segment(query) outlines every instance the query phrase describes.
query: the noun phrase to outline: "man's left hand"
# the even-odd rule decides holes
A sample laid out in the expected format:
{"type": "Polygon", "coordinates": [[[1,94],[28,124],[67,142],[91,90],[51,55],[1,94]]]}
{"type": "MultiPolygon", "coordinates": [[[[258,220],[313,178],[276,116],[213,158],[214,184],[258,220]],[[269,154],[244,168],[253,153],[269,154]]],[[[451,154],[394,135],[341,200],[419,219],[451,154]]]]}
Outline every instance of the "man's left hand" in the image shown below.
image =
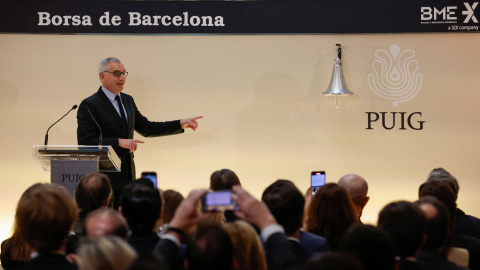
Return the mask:
{"type": "Polygon", "coordinates": [[[180,124],[182,129],[190,128],[194,130],[195,131],[198,126],[198,122],[195,120],[203,118],[203,116],[198,116],[196,117],[189,118],[185,119],[181,119],[180,122],[180,124]]]}

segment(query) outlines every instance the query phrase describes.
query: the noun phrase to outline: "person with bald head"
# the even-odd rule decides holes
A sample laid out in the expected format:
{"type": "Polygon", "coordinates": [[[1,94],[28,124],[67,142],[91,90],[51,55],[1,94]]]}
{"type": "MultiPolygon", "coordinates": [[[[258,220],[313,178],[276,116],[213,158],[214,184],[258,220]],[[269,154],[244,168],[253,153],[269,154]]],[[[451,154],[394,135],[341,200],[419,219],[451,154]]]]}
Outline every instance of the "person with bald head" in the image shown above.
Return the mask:
{"type": "Polygon", "coordinates": [[[91,241],[94,241],[101,237],[105,235],[115,235],[120,237],[125,240],[127,239],[129,230],[128,225],[124,217],[119,213],[115,210],[110,208],[101,208],[94,211],[87,215],[84,226],[86,226],[84,230],[88,239],[91,241]]]}
{"type": "Polygon", "coordinates": [[[348,174],[341,177],[338,182],[338,185],[346,189],[347,192],[350,196],[354,204],[356,212],[360,222],[360,217],[362,216],[363,210],[365,206],[368,202],[370,198],[367,194],[368,194],[368,185],[365,179],[358,175],[354,174],[348,174]]]}

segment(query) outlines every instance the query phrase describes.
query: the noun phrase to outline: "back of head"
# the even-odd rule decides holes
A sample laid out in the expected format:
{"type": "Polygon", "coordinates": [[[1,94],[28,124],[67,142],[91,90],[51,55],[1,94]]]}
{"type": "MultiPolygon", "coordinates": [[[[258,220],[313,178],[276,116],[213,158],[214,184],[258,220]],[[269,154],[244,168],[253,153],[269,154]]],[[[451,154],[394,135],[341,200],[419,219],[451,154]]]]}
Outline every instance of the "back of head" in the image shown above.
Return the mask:
{"type": "Polygon", "coordinates": [[[454,176],[444,169],[442,168],[435,168],[429,174],[426,182],[440,182],[447,183],[452,189],[455,194],[456,198],[458,195],[459,189],[459,185],[457,180],[454,176]]]}
{"type": "Polygon", "coordinates": [[[232,242],[229,236],[219,223],[210,219],[206,219],[198,224],[196,232],[192,234],[187,245],[186,257],[187,257],[189,270],[225,270],[232,269],[233,265],[233,247],[232,242]]]}
{"type": "Polygon", "coordinates": [[[211,175],[210,180],[210,187],[213,191],[222,190],[231,190],[234,185],[241,185],[240,181],[237,175],[232,171],[228,169],[222,169],[216,171],[211,175]]]}
{"type": "MultiPolygon", "coordinates": [[[[21,261],[25,262],[30,260],[31,258],[30,256],[32,252],[34,252],[33,248],[27,243],[22,234],[20,228],[18,218],[16,215],[12,229],[13,231],[12,237],[6,240],[2,245],[2,251],[1,249],[2,254],[10,252],[11,254],[11,258],[16,261],[21,261]]],[[[37,187],[42,186],[42,184],[38,183],[31,186],[26,190],[24,192],[19,200],[17,204],[17,208],[18,210],[18,205],[23,204],[22,201],[29,197],[31,192],[37,187]]]]}
{"type": "Polygon", "coordinates": [[[127,239],[129,230],[127,223],[124,217],[115,210],[108,208],[102,208],[92,212],[86,217],[85,224],[85,231],[88,238],[92,241],[97,239],[105,235],[115,235],[123,239],[127,239]]]}
{"type": "Polygon", "coordinates": [[[184,198],[179,192],[172,190],[166,190],[165,192],[164,190],[162,197],[164,201],[164,206],[163,219],[164,223],[169,223],[173,217],[176,210],[184,198]]]}
{"type": "Polygon", "coordinates": [[[321,188],[313,197],[308,210],[305,225],[307,231],[327,238],[328,243],[331,248],[335,249],[342,234],[353,224],[358,221],[357,215],[351,200],[345,189],[334,183],[328,183],[321,188]]]}
{"type": "Polygon", "coordinates": [[[365,269],[372,270],[393,270],[395,267],[395,245],[390,235],[381,229],[370,225],[356,224],[350,228],[344,236],[340,245],[340,250],[349,254],[359,259],[363,264],[365,269]]]}
{"type": "Polygon", "coordinates": [[[48,184],[39,184],[24,197],[19,203],[17,208],[16,217],[20,230],[25,240],[35,249],[41,254],[51,253],[60,249],[65,242],[69,232],[76,218],[77,210],[73,200],[62,187],[48,184]]]}
{"type": "Polygon", "coordinates": [[[112,188],[110,184],[109,178],[105,174],[95,173],[90,173],[81,179],[75,189],[75,199],[77,203],[78,207],[85,216],[92,211],[97,209],[108,204],[109,199],[112,193],[112,188]]]}
{"type": "Polygon", "coordinates": [[[445,182],[434,181],[430,181],[423,184],[419,187],[419,198],[427,196],[432,196],[436,198],[441,202],[442,202],[447,209],[449,213],[451,219],[452,225],[454,222],[457,205],[456,204],[456,196],[454,192],[449,184],[445,182]]]}
{"type": "Polygon", "coordinates": [[[363,207],[364,200],[367,196],[368,192],[368,184],[361,176],[354,174],[349,174],[339,178],[338,185],[344,188],[350,196],[355,206],[363,207]]]}
{"type": "Polygon", "coordinates": [[[319,257],[318,257],[310,261],[307,265],[306,270],[315,270],[319,269],[326,270],[363,270],[364,268],[361,262],[356,258],[348,254],[336,252],[331,252],[319,257]]]}
{"type": "Polygon", "coordinates": [[[378,227],[383,229],[391,235],[396,245],[397,256],[402,258],[411,257],[415,257],[420,249],[426,232],[426,219],[423,213],[419,207],[412,203],[404,201],[399,201],[397,202],[393,202],[387,205],[380,211],[378,221],[378,227]]]}
{"type": "Polygon", "coordinates": [[[265,255],[262,244],[258,235],[254,228],[246,222],[238,219],[237,221],[225,224],[224,228],[231,238],[233,245],[234,256],[239,266],[239,269],[248,270],[265,270],[267,267],[265,255]]]}
{"type": "Polygon", "coordinates": [[[446,208],[439,200],[434,197],[430,196],[426,196],[419,199],[416,203],[424,213],[427,219],[427,239],[424,245],[423,249],[436,251],[440,249],[444,248],[448,241],[449,231],[451,227],[451,221],[448,212],[446,208]]]}
{"type": "Polygon", "coordinates": [[[265,189],[262,195],[262,201],[266,203],[270,211],[281,226],[283,226],[287,235],[293,235],[302,225],[303,213],[305,200],[302,194],[292,182],[288,180],[278,180],[265,189]]]}
{"type": "Polygon", "coordinates": [[[148,179],[139,179],[141,180],[132,181],[125,186],[120,197],[120,203],[121,211],[127,222],[133,234],[140,235],[151,234],[157,220],[160,216],[162,205],[161,197],[159,192],[148,179]]]}
{"type": "Polygon", "coordinates": [[[110,235],[101,237],[95,241],[83,243],[77,252],[80,259],[79,266],[79,270],[122,270],[129,266],[136,258],[136,252],[130,247],[126,241],[116,236],[110,235]]]}

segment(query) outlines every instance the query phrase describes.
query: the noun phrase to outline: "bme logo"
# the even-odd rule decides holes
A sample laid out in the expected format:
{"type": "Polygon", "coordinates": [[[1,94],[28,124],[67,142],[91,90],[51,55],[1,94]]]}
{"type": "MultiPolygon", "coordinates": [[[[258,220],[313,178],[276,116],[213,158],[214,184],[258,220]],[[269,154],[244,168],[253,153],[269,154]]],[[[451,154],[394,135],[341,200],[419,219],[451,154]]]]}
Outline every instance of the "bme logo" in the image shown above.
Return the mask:
{"type": "MultiPolygon", "coordinates": [[[[421,21],[446,21],[457,20],[457,12],[458,6],[446,6],[438,10],[436,7],[421,7],[421,21]]],[[[467,23],[471,21],[475,23],[479,23],[474,13],[474,11],[478,5],[479,2],[474,2],[471,6],[468,2],[463,2],[466,9],[462,11],[462,15],[466,15],[463,23],[467,23]]]]}

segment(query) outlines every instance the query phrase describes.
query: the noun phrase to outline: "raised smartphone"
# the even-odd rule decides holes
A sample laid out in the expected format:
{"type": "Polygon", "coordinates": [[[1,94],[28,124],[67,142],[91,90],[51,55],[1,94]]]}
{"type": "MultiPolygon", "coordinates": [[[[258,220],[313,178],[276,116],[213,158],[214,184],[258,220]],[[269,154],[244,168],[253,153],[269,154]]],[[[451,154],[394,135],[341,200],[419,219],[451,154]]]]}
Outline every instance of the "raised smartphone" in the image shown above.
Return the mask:
{"type": "Polygon", "coordinates": [[[203,212],[213,212],[229,210],[237,210],[239,209],[236,203],[232,200],[231,195],[233,192],[230,190],[224,190],[222,191],[218,191],[206,193],[202,198],[202,208],[203,212]]]}
{"type": "Polygon", "coordinates": [[[325,171],[312,171],[311,174],[311,184],[312,196],[323,186],[325,185],[326,181],[326,175],[325,171]]]}
{"type": "Polygon", "coordinates": [[[141,176],[142,178],[146,178],[150,180],[151,180],[154,185],[154,187],[157,187],[157,176],[156,172],[142,172],[141,176]]]}

